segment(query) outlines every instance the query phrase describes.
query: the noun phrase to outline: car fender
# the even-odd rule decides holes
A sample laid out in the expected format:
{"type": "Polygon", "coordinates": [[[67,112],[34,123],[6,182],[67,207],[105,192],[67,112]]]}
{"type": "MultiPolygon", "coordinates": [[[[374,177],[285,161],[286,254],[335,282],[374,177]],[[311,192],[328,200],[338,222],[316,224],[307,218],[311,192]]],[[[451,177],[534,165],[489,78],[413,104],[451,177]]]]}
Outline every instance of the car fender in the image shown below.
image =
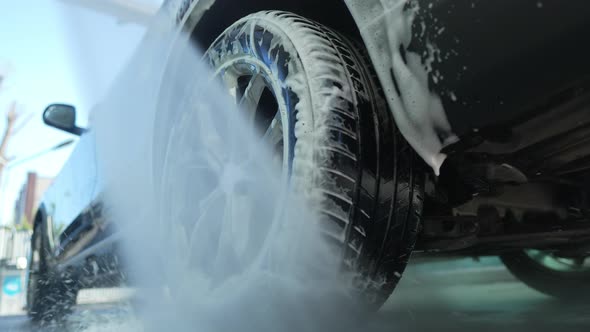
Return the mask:
{"type": "MultiPolygon", "coordinates": [[[[457,136],[453,134],[441,101],[437,94],[431,91],[428,85],[429,73],[419,54],[408,52],[402,56],[400,46],[407,47],[412,37],[412,25],[415,11],[405,9],[406,0],[344,0],[360,32],[378,76],[394,118],[401,133],[422,159],[438,174],[441,166],[446,157],[441,151],[446,146],[458,141],[457,136]]],[[[191,31],[211,7],[219,1],[229,0],[168,0],[163,4],[162,13],[186,30],[191,31]]],[[[236,0],[236,7],[241,4],[236,0]]]]}

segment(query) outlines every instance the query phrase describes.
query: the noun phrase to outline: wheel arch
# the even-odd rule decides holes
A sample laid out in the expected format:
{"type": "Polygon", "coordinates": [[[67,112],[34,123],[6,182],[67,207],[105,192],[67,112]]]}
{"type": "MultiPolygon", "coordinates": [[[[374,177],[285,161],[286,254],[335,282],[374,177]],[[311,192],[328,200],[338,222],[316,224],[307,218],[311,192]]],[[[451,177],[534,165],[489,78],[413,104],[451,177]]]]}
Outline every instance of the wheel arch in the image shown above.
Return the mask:
{"type": "MultiPolygon", "coordinates": [[[[373,65],[376,69],[379,83],[384,91],[396,91],[398,82],[393,74],[393,57],[401,51],[394,45],[388,45],[391,41],[391,19],[400,18],[391,15],[399,8],[398,4],[389,4],[383,0],[285,0],[281,1],[269,0],[168,0],[163,4],[162,13],[173,19],[181,29],[191,34],[191,39],[202,47],[206,47],[229,26],[239,19],[249,14],[264,10],[280,10],[292,12],[323,24],[343,33],[358,38],[367,50],[373,65]]],[[[392,92],[387,94],[386,98],[400,132],[424,161],[438,174],[446,156],[441,152],[443,148],[459,140],[450,127],[446,112],[436,94],[431,94],[427,83],[419,82],[422,96],[430,101],[427,107],[416,112],[413,108],[400,105],[400,100],[407,98],[415,98],[413,90],[402,96],[392,92]]],[[[427,75],[426,68],[419,67],[409,71],[427,75]]],[[[420,81],[420,75],[413,75],[412,81],[420,81]]]]}
{"type": "Polygon", "coordinates": [[[284,1],[268,0],[168,0],[164,6],[167,12],[172,15],[177,25],[181,25],[183,30],[189,32],[194,41],[199,45],[205,48],[213,42],[216,37],[237,20],[255,12],[266,10],[279,10],[292,12],[331,27],[345,34],[360,36],[357,26],[352,14],[343,0],[288,0],[284,1]]]}

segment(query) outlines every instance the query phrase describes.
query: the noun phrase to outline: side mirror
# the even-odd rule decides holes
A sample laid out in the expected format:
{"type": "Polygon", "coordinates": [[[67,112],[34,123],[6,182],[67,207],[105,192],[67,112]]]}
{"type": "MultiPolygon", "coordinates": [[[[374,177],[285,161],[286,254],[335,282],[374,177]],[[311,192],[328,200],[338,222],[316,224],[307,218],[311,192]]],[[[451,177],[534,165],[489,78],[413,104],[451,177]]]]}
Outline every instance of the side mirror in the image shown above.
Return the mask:
{"type": "Polygon", "coordinates": [[[44,110],[43,115],[43,119],[44,123],[48,125],[73,134],[75,135],[79,135],[83,134],[86,130],[82,128],[76,126],[76,111],[74,106],[63,104],[51,104],[44,110]]]}

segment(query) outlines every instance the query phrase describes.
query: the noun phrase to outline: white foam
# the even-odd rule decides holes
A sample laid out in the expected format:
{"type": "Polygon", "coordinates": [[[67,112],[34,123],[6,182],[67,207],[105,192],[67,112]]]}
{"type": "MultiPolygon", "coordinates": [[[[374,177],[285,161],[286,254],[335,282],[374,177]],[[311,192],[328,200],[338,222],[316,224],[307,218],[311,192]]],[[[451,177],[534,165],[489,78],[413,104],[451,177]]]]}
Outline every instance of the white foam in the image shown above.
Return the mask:
{"type": "MultiPolygon", "coordinates": [[[[356,20],[386,95],[389,106],[399,129],[408,142],[433,170],[437,174],[446,156],[440,152],[443,147],[459,140],[453,133],[447,119],[440,97],[430,90],[428,84],[428,77],[434,57],[441,54],[429,43],[429,58],[424,65],[419,55],[411,52],[407,48],[412,39],[412,25],[417,13],[420,9],[417,1],[407,0],[345,0],[356,20]],[[406,50],[406,62],[400,52],[400,48],[406,50]]],[[[434,79],[440,80],[439,76],[435,74],[434,79]]]]}
{"type": "MultiPolygon", "coordinates": [[[[169,59],[170,41],[177,39],[169,32],[158,31],[145,41],[138,55],[117,81],[108,99],[94,116],[100,163],[110,209],[108,213],[124,231],[127,261],[132,262],[139,300],[138,320],[145,330],[162,331],[346,331],[354,329],[356,321],[345,278],[340,274],[338,260],[319,238],[314,213],[303,201],[285,189],[265,150],[256,143],[235,106],[228,101],[227,93],[211,82],[211,72],[201,63],[199,51],[185,45],[174,49],[186,52],[176,64],[180,69],[168,85],[159,86],[169,59]],[[236,200],[240,194],[232,189],[242,185],[250,199],[247,207],[236,205],[234,210],[221,204],[203,213],[205,200],[219,194],[227,200],[236,200]],[[153,159],[166,161],[168,169],[154,178],[153,159]],[[163,126],[173,134],[154,143],[155,133],[163,126]],[[232,173],[232,179],[219,190],[218,175],[232,173]],[[255,223],[240,225],[251,211],[255,211],[255,223]],[[166,112],[171,118],[155,122],[157,112],[166,112]],[[162,107],[162,90],[170,103],[162,107]],[[244,243],[255,243],[254,249],[244,249],[244,243]],[[277,214],[277,207],[287,201],[281,214],[277,214]],[[257,158],[243,163],[253,153],[257,158]],[[174,226],[196,224],[197,228],[174,226]],[[237,161],[231,161],[232,156],[242,156],[237,161]],[[168,146],[167,153],[159,149],[168,146]],[[233,212],[228,218],[223,214],[233,212]]],[[[297,80],[288,83],[297,88],[297,80]]],[[[308,107],[304,101],[297,107],[308,107]]]]}

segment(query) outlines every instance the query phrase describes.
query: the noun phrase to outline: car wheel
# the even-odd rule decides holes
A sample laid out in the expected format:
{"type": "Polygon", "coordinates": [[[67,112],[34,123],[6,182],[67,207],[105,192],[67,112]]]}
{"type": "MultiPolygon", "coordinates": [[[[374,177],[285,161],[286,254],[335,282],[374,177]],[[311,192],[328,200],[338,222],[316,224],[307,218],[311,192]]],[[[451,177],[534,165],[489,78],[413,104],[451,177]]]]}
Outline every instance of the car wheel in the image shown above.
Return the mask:
{"type": "Polygon", "coordinates": [[[74,281],[63,275],[59,275],[51,270],[48,266],[44,254],[45,240],[42,223],[37,223],[31,241],[31,258],[29,266],[27,286],[27,311],[32,321],[43,325],[49,323],[62,321],[71,311],[76,302],[78,290],[74,281]]]}
{"type": "Polygon", "coordinates": [[[530,287],[536,290],[551,296],[566,300],[585,300],[590,292],[590,257],[561,257],[551,252],[539,250],[528,249],[516,252],[502,255],[501,259],[510,272],[516,277],[530,287]]]}
{"type": "MultiPolygon", "coordinates": [[[[339,250],[344,270],[360,272],[357,287],[365,303],[376,308],[383,304],[393,290],[405,268],[415,243],[423,205],[423,189],[424,173],[415,154],[397,130],[365,56],[350,41],[329,28],[291,13],[268,11],[250,15],[236,22],[217,38],[205,53],[205,57],[243,112],[246,119],[273,154],[285,180],[311,201],[320,216],[324,237],[339,250]]],[[[186,122],[187,116],[175,121],[155,120],[160,127],[186,122]]],[[[169,132],[165,140],[175,150],[181,149],[169,132]]],[[[177,108],[164,104],[159,109],[173,110],[177,108]]],[[[168,151],[164,154],[170,159],[175,154],[168,151]]],[[[187,152],[177,151],[178,159],[187,152]]],[[[156,162],[155,170],[165,168],[156,162]]],[[[184,99],[199,100],[195,95],[184,99]]],[[[201,184],[199,190],[208,185],[201,184]]],[[[176,100],[172,97],[162,100],[176,100]]]]}

